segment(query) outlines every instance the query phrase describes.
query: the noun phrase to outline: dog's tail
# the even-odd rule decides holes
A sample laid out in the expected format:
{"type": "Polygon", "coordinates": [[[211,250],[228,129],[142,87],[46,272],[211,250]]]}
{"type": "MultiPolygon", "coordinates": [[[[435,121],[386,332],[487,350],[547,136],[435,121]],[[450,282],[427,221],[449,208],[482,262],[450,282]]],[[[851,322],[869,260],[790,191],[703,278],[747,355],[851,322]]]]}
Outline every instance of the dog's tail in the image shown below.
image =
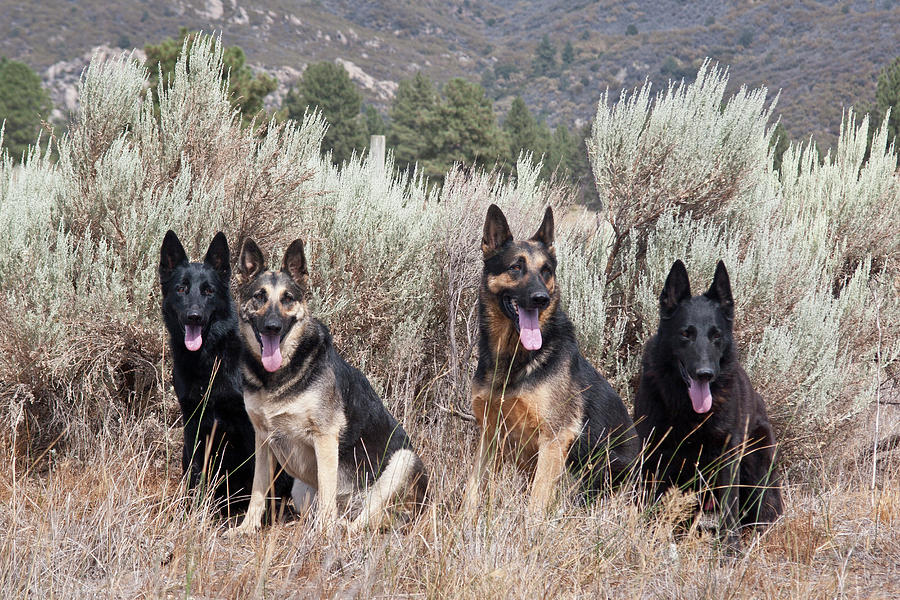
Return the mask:
{"type": "Polygon", "coordinates": [[[427,505],[430,504],[429,489],[429,478],[421,458],[417,457],[412,469],[411,468],[409,502],[413,518],[417,518],[424,510],[427,505]]]}

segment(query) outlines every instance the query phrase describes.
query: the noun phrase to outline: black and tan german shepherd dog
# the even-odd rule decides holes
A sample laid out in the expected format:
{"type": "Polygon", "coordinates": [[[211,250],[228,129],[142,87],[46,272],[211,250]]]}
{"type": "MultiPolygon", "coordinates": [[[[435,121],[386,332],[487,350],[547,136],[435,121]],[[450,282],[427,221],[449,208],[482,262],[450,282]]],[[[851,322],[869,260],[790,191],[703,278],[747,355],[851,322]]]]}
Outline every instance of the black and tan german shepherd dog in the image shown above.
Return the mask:
{"type": "Polygon", "coordinates": [[[484,226],[482,244],[484,263],[478,303],[479,325],[479,357],[471,392],[472,408],[481,431],[475,466],[467,486],[463,508],[469,517],[476,513],[485,472],[499,453],[511,458],[528,473],[534,473],[528,512],[541,513],[549,507],[557,484],[567,467],[578,478],[586,498],[600,492],[605,484],[619,482],[634,464],[639,445],[629,414],[613,388],[580,353],[573,325],[561,307],[560,290],[556,280],[557,259],[554,247],[553,213],[549,207],[536,234],[528,240],[514,241],[504,214],[496,205],[490,205],[484,226]]]}
{"type": "Polygon", "coordinates": [[[783,511],[779,476],[775,468],[776,443],[763,400],[754,390],[746,373],[739,363],[733,337],[734,306],[729,277],[723,262],[718,262],[712,284],[704,294],[692,297],[686,267],[678,259],[670,270],[659,300],[660,321],[658,331],[646,344],[639,387],[635,403],[635,424],[647,451],[643,467],[657,498],[670,486],[704,492],[704,507],[718,506],[721,516],[720,532],[730,548],[740,547],[739,526],[765,525],[773,522],[783,511]]]}
{"type": "Polygon", "coordinates": [[[240,328],[244,346],[241,362],[245,405],[255,429],[255,463],[251,502],[244,520],[231,536],[258,529],[274,458],[281,462],[289,474],[317,490],[319,526],[325,530],[337,521],[339,506],[350,500],[355,492],[366,489],[361,508],[347,530],[351,533],[366,527],[378,528],[395,499],[417,513],[424,502],[427,484],[424,467],[404,429],[388,411],[364,375],[341,357],[333,345],[328,328],[309,313],[308,271],[302,241],[297,239],[287,248],[280,271],[267,270],[263,253],[250,238],[243,245],[238,266],[238,293],[240,328]]]}
{"type": "MultiPolygon", "coordinates": [[[[214,497],[223,515],[227,516],[244,511],[249,500],[253,472],[254,432],[244,407],[239,366],[241,347],[236,314],[229,291],[231,270],[228,244],[223,233],[216,233],[202,263],[191,263],[176,233],[170,230],[166,234],[162,245],[159,272],[162,289],[162,316],[168,332],[173,366],[172,378],[184,426],[182,466],[191,487],[214,484],[214,497]]],[[[291,480],[283,475],[279,480],[278,491],[282,497],[290,496],[291,480]]]]}

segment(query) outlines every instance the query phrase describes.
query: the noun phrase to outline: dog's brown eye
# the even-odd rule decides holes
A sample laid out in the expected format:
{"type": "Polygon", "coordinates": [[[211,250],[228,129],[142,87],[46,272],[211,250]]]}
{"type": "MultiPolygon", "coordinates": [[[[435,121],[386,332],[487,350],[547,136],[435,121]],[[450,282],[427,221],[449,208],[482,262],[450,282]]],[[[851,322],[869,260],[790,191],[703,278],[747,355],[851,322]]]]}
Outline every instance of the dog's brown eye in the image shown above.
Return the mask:
{"type": "Polygon", "coordinates": [[[522,270],[521,264],[517,263],[514,263],[508,267],[508,271],[511,273],[518,273],[522,270]]]}
{"type": "Polygon", "coordinates": [[[689,339],[690,337],[690,332],[686,329],[681,331],[681,337],[684,339],[689,339]]]}
{"type": "Polygon", "coordinates": [[[184,284],[180,284],[176,286],[175,291],[178,293],[182,294],[186,292],[188,287],[184,284]]]}
{"type": "Polygon", "coordinates": [[[214,293],[213,289],[209,287],[205,287],[207,288],[202,289],[201,294],[208,297],[213,295],[214,293]]]}
{"type": "Polygon", "coordinates": [[[552,269],[548,266],[544,266],[541,271],[542,275],[545,280],[549,280],[552,276],[553,274],[552,269]]]}
{"type": "Polygon", "coordinates": [[[265,290],[261,289],[254,294],[253,298],[261,302],[266,300],[266,294],[265,290]]]}
{"type": "Polygon", "coordinates": [[[282,298],[282,302],[285,304],[290,304],[294,302],[295,298],[290,294],[284,294],[282,298]]]}

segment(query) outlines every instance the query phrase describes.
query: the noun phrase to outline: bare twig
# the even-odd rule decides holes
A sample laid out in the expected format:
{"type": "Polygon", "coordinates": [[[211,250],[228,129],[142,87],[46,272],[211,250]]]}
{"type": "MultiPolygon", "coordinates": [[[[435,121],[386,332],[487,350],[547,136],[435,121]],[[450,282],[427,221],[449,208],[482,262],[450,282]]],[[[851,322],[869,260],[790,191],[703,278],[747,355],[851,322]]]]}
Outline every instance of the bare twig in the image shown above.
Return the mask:
{"type": "Polygon", "coordinates": [[[457,417],[465,421],[475,423],[476,421],[475,417],[471,414],[467,413],[451,407],[447,407],[437,403],[434,405],[440,410],[449,414],[457,417]]]}
{"type": "Polygon", "coordinates": [[[883,336],[880,317],[880,303],[877,290],[877,286],[873,286],[872,291],[875,303],[875,319],[877,332],[876,363],[876,403],[875,430],[873,443],[871,489],[874,492],[876,484],[877,462],[877,458],[880,428],[881,388],[882,350],[882,342],[883,336]]]}

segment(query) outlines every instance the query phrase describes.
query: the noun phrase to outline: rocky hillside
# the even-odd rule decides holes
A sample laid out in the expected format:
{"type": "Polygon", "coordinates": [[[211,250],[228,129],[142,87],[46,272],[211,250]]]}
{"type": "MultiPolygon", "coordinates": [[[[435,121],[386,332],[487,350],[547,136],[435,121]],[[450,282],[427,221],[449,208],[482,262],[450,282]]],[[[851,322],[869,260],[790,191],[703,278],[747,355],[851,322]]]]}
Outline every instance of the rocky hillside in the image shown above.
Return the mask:
{"type": "Polygon", "coordinates": [[[579,123],[591,118],[601,91],[628,88],[648,78],[658,84],[690,74],[706,55],[731,66],[733,85],[768,86],[774,96],[781,89],[776,112],[793,137],[813,136],[825,146],[833,145],[843,109],[852,105],[865,110],[872,98],[879,68],[900,52],[900,3],[883,0],[816,1],[662,0],[648,4],[615,0],[472,1],[468,0],[403,2],[249,0],[182,0],[160,3],[143,0],[43,0],[36,4],[0,0],[0,54],[26,62],[39,71],[52,89],[56,105],[66,111],[76,103],[74,84],[95,47],[138,48],[176,34],[180,26],[222,32],[225,43],[243,47],[251,64],[276,76],[282,85],[268,102],[275,106],[309,61],[340,60],[366,93],[367,100],[386,111],[398,81],[422,70],[440,82],[457,75],[483,82],[503,112],[516,94],[521,94],[531,108],[552,123],[579,123]],[[544,34],[556,48],[556,68],[541,76],[531,70],[536,46],[544,34]],[[569,63],[561,63],[560,56],[566,41],[573,45],[569,63]]]}

